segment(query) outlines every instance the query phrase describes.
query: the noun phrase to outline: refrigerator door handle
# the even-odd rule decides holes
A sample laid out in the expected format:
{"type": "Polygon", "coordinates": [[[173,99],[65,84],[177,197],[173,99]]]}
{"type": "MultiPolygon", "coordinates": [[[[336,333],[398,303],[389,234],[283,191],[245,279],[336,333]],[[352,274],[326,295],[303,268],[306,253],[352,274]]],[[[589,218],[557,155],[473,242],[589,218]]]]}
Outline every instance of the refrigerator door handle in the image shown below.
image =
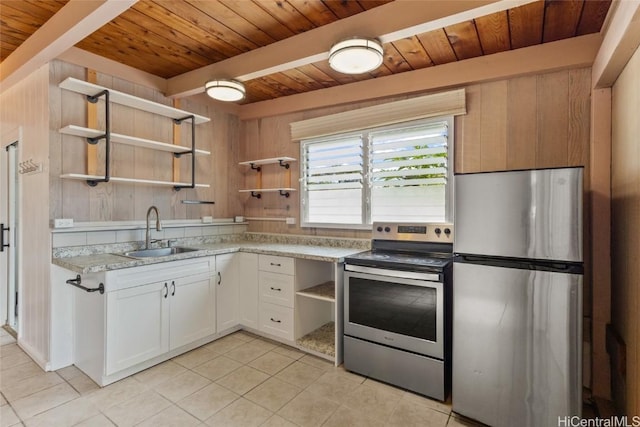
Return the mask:
{"type": "Polygon", "coordinates": [[[454,262],[470,264],[483,265],[498,267],[520,269],[526,270],[545,271],[572,274],[584,275],[584,268],[582,263],[565,262],[561,261],[533,260],[528,259],[512,258],[477,255],[465,254],[456,254],[454,258],[454,262]]]}

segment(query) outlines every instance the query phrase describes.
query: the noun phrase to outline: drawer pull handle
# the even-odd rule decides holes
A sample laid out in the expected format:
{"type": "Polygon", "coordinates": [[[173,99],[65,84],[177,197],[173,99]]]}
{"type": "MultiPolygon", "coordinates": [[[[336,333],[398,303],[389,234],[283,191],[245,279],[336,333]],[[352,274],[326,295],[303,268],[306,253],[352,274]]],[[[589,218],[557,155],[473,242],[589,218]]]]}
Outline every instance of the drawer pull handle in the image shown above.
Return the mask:
{"type": "Polygon", "coordinates": [[[281,320],[277,320],[273,318],[270,318],[271,321],[275,323],[281,323],[281,320]]]}
{"type": "Polygon", "coordinates": [[[218,277],[218,283],[216,284],[221,285],[222,277],[221,278],[221,273],[219,272],[217,273],[218,277]]]}
{"type": "Polygon", "coordinates": [[[168,295],[169,291],[168,289],[168,285],[165,281],[164,288],[165,292],[164,297],[166,299],[168,295]]]}
{"type": "Polygon", "coordinates": [[[283,289],[279,288],[270,287],[271,290],[276,291],[283,291],[281,290],[283,289]]]}
{"type": "Polygon", "coordinates": [[[274,262],[270,263],[271,266],[281,267],[281,263],[272,263],[274,262]]]}
{"type": "Polygon", "coordinates": [[[176,287],[175,286],[175,281],[172,281],[172,291],[171,295],[174,296],[175,294],[176,287]]]}

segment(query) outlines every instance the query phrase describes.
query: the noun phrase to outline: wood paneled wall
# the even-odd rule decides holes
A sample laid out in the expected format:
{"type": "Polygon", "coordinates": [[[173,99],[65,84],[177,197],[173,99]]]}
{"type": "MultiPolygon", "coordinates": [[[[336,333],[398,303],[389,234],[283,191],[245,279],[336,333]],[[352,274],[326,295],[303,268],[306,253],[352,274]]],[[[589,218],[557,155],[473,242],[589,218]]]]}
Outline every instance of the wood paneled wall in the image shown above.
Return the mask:
{"type": "Polygon", "coordinates": [[[637,116],[640,109],[640,50],[637,50],[614,85],[612,92],[612,232],[611,240],[612,250],[612,320],[614,328],[626,345],[626,365],[615,369],[619,372],[611,372],[614,377],[626,371],[626,382],[624,389],[626,396],[626,405],[622,405],[625,398],[614,391],[616,402],[629,415],[640,415],[640,265],[637,260],[640,250],[640,123],[637,116]]]}
{"type": "MultiPolygon", "coordinates": [[[[48,63],[0,95],[0,136],[15,129],[20,129],[21,137],[18,150],[20,162],[30,160],[43,164],[44,173],[18,175],[20,191],[18,221],[18,253],[19,258],[18,275],[20,295],[19,300],[19,343],[37,363],[44,367],[49,358],[50,318],[50,306],[49,302],[50,288],[49,272],[51,253],[49,226],[49,218],[46,206],[49,197],[48,176],[49,101],[48,97],[49,67],[48,63]]],[[[8,143],[15,142],[2,140],[0,144],[4,147],[8,143]]]]}
{"type": "MultiPolygon", "coordinates": [[[[51,197],[50,218],[72,218],[76,221],[115,221],[144,219],[149,206],[154,205],[158,207],[162,219],[197,219],[207,215],[216,218],[228,218],[240,213],[241,207],[236,196],[241,172],[233,165],[237,164],[240,123],[236,116],[226,113],[201,96],[182,100],[179,108],[211,118],[210,122],[196,126],[196,148],[211,151],[211,156],[196,156],[196,182],[211,184],[210,188],[183,189],[175,192],[171,187],[160,187],[143,184],[111,183],[89,187],[85,182],[59,179],[61,173],[86,173],[87,143],[83,138],[59,134],[58,129],[70,124],[87,126],[86,101],[82,95],[58,88],[58,84],[69,76],[86,80],[85,68],[54,60],[51,65],[50,90],[51,94],[50,151],[51,162],[50,177],[51,197]],[[214,200],[216,205],[187,205],[180,202],[186,200],[214,200]]],[[[112,144],[111,174],[116,176],[169,181],[173,180],[173,156],[168,153],[118,144],[112,144]]],[[[169,143],[173,142],[173,125],[170,119],[115,104],[111,106],[111,123],[113,132],[169,143]]],[[[98,73],[97,84],[167,105],[173,105],[170,100],[157,91],[116,78],[98,73]]],[[[190,155],[179,158],[182,183],[190,181],[191,162],[190,155]]],[[[190,123],[186,121],[181,127],[181,144],[188,146],[191,141],[190,123]]],[[[104,173],[104,141],[98,143],[98,173],[104,173]]],[[[104,130],[104,104],[100,101],[98,111],[98,124],[104,130]]]]}
{"type": "MultiPolygon", "coordinates": [[[[570,166],[588,166],[589,153],[590,69],[578,69],[517,78],[469,86],[467,90],[467,115],[459,116],[456,121],[455,168],[457,173],[570,166]]],[[[589,173],[585,171],[586,178],[589,173]]]]}
{"type": "MultiPolygon", "coordinates": [[[[590,69],[586,68],[517,78],[467,86],[467,114],[455,118],[455,172],[468,172],[580,165],[588,168],[589,144],[590,69]]],[[[407,98],[396,97],[379,101],[347,105],[246,121],[242,124],[241,151],[242,160],[284,156],[299,158],[299,143],[291,143],[289,123],[295,121],[407,98]]],[[[261,200],[241,195],[245,217],[294,217],[299,221],[300,195],[296,192],[289,200],[274,194],[265,194],[261,200]]],[[[250,231],[285,233],[369,237],[370,232],[302,228],[278,222],[250,222],[250,231]]],[[[262,173],[263,187],[282,185],[284,175],[278,166],[266,166],[262,173]]],[[[245,168],[244,188],[253,188],[256,183],[256,173],[245,168]]],[[[292,171],[292,186],[299,188],[299,164],[292,171]]],[[[588,179],[584,193],[588,196],[588,179]]],[[[587,169],[584,176],[590,176],[587,169]]]]}

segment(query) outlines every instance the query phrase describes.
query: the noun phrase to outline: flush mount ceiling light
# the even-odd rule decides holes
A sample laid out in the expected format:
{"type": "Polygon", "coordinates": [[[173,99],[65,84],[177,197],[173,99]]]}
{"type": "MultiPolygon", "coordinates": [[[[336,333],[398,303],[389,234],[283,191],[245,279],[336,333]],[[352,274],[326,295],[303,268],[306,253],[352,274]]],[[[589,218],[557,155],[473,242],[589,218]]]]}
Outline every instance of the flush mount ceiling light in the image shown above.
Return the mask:
{"type": "Polygon", "coordinates": [[[374,39],[360,38],[353,38],[339,42],[332,47],[329,54],[329,65],[336,71],[347,74],[359,74],[371,71],[375,69],[381,65],[383,60],[383,48],[379,41],[374,39]]]}
{"type": "Polygon", "coordinates": [[[205,84],[205,88],[207,95],[214,99],[222,101],[238,101],[244,98],[246,93],[244,85],[242,83],[232,80],[217,79],[209,81],[205,84]]]}

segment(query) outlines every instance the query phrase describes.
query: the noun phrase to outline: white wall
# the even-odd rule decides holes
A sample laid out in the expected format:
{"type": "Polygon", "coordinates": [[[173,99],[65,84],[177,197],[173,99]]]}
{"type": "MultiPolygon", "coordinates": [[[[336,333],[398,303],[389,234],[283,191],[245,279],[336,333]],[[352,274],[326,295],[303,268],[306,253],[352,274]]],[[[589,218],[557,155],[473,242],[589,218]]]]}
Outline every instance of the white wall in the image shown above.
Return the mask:
{"type": "Polygon", "coordinates": [[[48,216],[49,180],[49,65],[47,64],[0,94],[0,134],[20,127],[22,134],[19,151],[19,161],[31,160],[43,163],[43,173],[19,176],[19,210],[18,247],[20,260],[19,273],[19,321],[18,342],[36,362],[45,367],[49,357],[50,279],[50,263],[51,249],[48,216]]]}
{"type": "Polygon", "coordinates": [[[612,236],[612,320],[614,328],[626,345],[626,366],[616,367],[613,372],[614,378],[620,378],[627,383],[614,387],[613,391],[617,406],[627,414],[640,416],[640,266],[637,261],[640,250],[640,121],[637,116],[640,109],[640,49],[637,49],[614,85],[612,91],[612,236]]]}

